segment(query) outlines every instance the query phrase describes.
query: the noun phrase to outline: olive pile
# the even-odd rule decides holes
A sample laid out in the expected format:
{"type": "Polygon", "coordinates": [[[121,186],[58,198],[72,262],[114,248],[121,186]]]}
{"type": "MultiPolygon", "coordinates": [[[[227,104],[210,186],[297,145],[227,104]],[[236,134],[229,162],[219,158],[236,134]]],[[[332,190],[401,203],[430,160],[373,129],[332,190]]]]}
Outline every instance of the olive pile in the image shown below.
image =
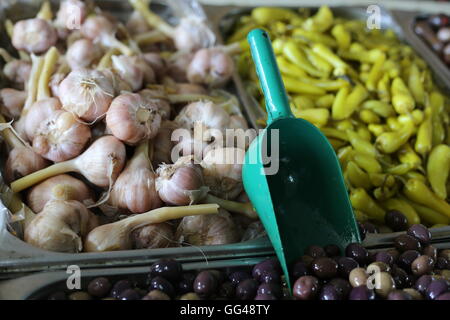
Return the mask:
{"type": "MultiPolygon", "coordinates": [[[[441,300],[450,300],[450,249],[438,251],[431,243],[431,234],[425,226],[418,224],[410,227],[407,232],[398,236],[394,243],[395,248],[382,251],[370,252],[357,242],[347,245],[344,256],[337,245],[311,246],[306,249],[303,256],[290,267],[291,278],[294,282],[293,288],[293,298],[299,300],[373,300],[377,299],[400,300],[422,299],[441,300]]],[[[267,300],[290,299],[287,287],[282,275],[281,267],[276,259],[268,259],[250,267],[235,267],[218,270],[213,269],[194,272],[183,271],[181,263],[171,259],[162,259],[151,265],[147,281],[143,285],[124,278],[114,283],[109,279],[102,277],[92,279],[84,290],[70,293],[58,292],[51,294],[48,298],[53,300],[58,299],[84,300],[88,299],[127,300],[213,300],[267,300]]]]}
{"type": "Polygon", "coordinates": [[[443,14],[439,14],[435,15],[430,15],[427,19],[417,22],[415,26],[415,32],[424,39],[427,43],[449,67],[450,65],[450,16],[443,14]]]}

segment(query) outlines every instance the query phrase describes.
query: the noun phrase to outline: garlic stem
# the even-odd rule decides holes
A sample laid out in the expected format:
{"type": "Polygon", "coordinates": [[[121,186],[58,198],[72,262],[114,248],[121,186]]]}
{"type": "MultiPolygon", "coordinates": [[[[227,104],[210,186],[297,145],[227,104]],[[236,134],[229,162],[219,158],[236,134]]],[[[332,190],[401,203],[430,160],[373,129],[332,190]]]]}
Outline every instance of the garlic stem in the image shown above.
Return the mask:
{"type": "Polygon", "coordinates": [[[171,26],[157,15],[152,12],[151,11],[145,1],[139,0],[129,0],[130,3],[136,11],[140,12],[140,13],[145,19],[150,26],[160,31],[168,37],[173,38],[175,31],[173,27],[171,26]]]}
{"type": "Polygon", "coordinates": [[[120,41],[118,40],[113,36],[110,37],[108,36],[106,45],[109,45],[117,48],[123,54],[128,56],[132,56],[134,53],[129,47],[120,41]]]}
{"type": "Polygon", "coordinates": [[[49,85],[51,76],[55,70],[55,67],[59,58],[59,52],[55,47],[51,47],[47,52],[44,59],[44,63],[40,75],[38,82],[37,97],[37,101],[42,100],[40,99],[50,98],[51,96],[49,85]]]}
{"type": "Polygon", "coordinates": [[[47,0],[43,2],[41,7],[36,17],[47,21],[51,21],[53,18],[53,14],[51,8],[50,2],[47,0]]]}
{"type": "Polygon", "coordinates": [[[32,67],[30,76],[27,85],[27,89],[28,95],[21,113],[21,118],[27,115],[28,110],[31,106],[36,100],[37,95],[39,78],[44,65],[44,58],[32,55],[32,67]]]}
{"type": "Polygon", "coordinates": [[[219,206],[214,204],[197,205],[174,207],[164,207],[152,210],[145,213],[134,216],[112,223],[100,226],[92,230],[87,236],[84,245],[85,251],[90,252],[98,252],[116,250],[124,250],[131,249],[132,243],[131,236],[131,232],[137,228],[152,224],[161,223],[170,220],[179,219],[186,216],[210,214],[217,214],[219,206]]]}
{"type": "MultiPolygon", "coordinates": [[[[14,148],[25,146],[22,142],[10,128],[4,128],[3,131],[0,127],[0,131],[3,138],[9,147],[14,148]]],[[[4,117],[0,113],[0,125],[5,124],[6,124],[6,121],[4,117]]]]}
{"type": "Polygon", "coordinates": [[[102,70],[111,68],[112,62],[111,57],[120,53],[120,52],[121,51],[116,48],[111,48],[104,54],[97,66],[98,71],[99,70],[102,70]]]}
{"type": "Polygon", "coordinates": [[[11,189],[15,192],[19,192],[48,178],[52,177],[56,175],[65,173],[73,171],[77,171],[77,168],[75,164],[75,159],[63,162],[56,163],[48,167],[30,174],[15,181],[11,183],[11,189]]]}
{"type": "Polygon", "coordinates": [[[207,203],[213,203],[217,204],[222,208],[228,211],[229,211],[242,214],[252,219],[256,219],[259,217],[258,216],[251,203],[252,202],[242,203],[234,201],[226,200],[216,197],[212,195],[208,194],[203,201],[207,203]]]}
{"type": "Polygon", "coordinates": [[[231,56],[242,52],[242,50],[241,46],[239,42],[233,42],[235,43],[231,43],[225,46],[221,46],[220,49],[231,56]]]}
{"type": "Polygon", "coordinates": [[[221,102],[223,100],[219,97],[215,97],[207,95],[199,94],[168,94],[167,96],[171,104],[172,103],[179,103],[190,102],[194,102],[202,100],[209,100],[215,103],[221,102]]]}
{"type": "Polygon", "coordinates": [[[5,62],[8,63],[14,60],[14,59],[10,54],[10,53],[3,48],[0,48],[0,57],[2,57],[5,62]]]}
{"type": "Polygon", "coordinates": [[[160,31],[158,30],[154,30],[139,34],[133,38],[136,43],[141,46],[150,44],[166,40],[167,36],[160,31]]]}

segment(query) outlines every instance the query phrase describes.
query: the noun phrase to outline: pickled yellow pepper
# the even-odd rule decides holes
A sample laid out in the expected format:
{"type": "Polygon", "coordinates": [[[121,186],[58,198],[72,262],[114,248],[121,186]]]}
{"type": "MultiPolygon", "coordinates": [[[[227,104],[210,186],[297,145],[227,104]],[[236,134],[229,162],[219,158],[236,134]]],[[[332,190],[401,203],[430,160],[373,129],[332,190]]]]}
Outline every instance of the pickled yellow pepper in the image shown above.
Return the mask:
{"type": "Polygon", "coordinates": [[[444,200],[447,198],[447,194],[446,183],[449,175],[450,167],[450,146],[442,144],[433,148],[429,156],[427,164],[427,176],[431,186],[436,195],[440,198],[444,200]]]}

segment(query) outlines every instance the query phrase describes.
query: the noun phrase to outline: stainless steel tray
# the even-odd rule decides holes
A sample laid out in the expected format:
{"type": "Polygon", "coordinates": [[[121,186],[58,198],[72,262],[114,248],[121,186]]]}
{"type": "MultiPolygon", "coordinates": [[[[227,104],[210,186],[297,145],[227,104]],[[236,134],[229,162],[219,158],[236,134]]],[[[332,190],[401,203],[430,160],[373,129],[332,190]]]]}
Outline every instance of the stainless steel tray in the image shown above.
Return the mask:
{"type": "Polygon", "coordinates": [[[449,93],[450,89],[450,68],[446,66],[434,51],[432,51],[425,41],[414,32],[414,25],[419,14],[418,12],[393,11],[393,15],[401,27],[407,42],[413,47],[416,51],[427,63],[434,72],[435,79],[439,85],[448,90],[445,92],[449,93]]]}
{"type": "MultiPolygon", "coordinates": [[[[53,292],[61,290],[67,291],[66,281],[69,275],[64,271],[57,271],[53,272],[42,272],[26,276],[11,280],[0,282],[0,300],[46,299],[47,296],[53,292]]],[[[114,268],[94,269],[81,269],[81,287],[85,288],[90,280],[96,277],[107,277],[113,280],[118,280],[125,277],[137,283],[145,283],[149,270],[149,266],[145,267],[114,268]]],[[[248,266],[252,266],[270,257],[271,256],[241,259],[233,259],[208,262],[183,263],[183,271],[211,269],[219,269],[231,267],[248,266]]]]}
{"type": "MultiPolygon", "coordinates": [[[[22,274],[39,271],[65,269],[69,265],[75,264],[87,268],[110,267],[119,267],[127,265],[146,265],[160,258],[167,257],[177,258],[180,262],[188,262],[221,259],[228,259],[271,255],[273,248],[266,237],[234,244],[196,247],[195,246],[158,249],[146,249],[130,250],[96,253],[80,253],[74,254],[50,252],[42,250],[27,244],[7,231],[6,216],[1,215],[4,207],[0,200],[0,279],[15,277],[22,274]]],[[[0,22],[7,18],[14,21],[34,16],[40,7],[41,0],[0,0],[0,22]]],[[[124,19],[131,13],[132,9],[128,1],[112,0],[95,0],[99,7],[115,15],[120,19],[124,19]]],[[[166,19],[176,23],[176,17],[172,15],[165,1],[152,1],[152,9],[166,19]]],[[[236,94],[239,84],[233,81],[240,81],[235,74],[232,82],[226,89],[236,94]]],[[[243,113],[247,118],[251,125],[255,123],[244,108],[243,113]]],[[[7,43],[1,43],[6,41],[6,37],[2,37],[0,41],[1,46],[12,49],[7,43]]],[[[4,35],[3,23],[0,23],[0,32],[4,35]]],[[[55,6],[60,1],[52,1],[55,6]]]]}

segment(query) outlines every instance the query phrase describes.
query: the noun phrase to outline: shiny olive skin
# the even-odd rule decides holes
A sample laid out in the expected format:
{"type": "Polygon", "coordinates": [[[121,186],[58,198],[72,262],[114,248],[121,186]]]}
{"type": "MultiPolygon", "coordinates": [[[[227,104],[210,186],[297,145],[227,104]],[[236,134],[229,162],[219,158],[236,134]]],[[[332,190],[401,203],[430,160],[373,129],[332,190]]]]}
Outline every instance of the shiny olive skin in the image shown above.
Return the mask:
{"type": "Polygon", "coordinates": [[[173,298],[175,295],[175,290],[171,282],[164,278],[160,276],[156,276],[151,280],[149,288],[149,291],[156,290],[162,291],[162,292],[166,293],[169,297],[173,298]]]}
{"type": "Polygon", "coordinates": [[[259,278],[261,283],[280,283],[281,279],[280,273],[278,271],[274,270],[263,270],[259,278]]]}
{"type": "Polygon", "coordinates": [[[394,240],[394,244],[397,249],[401,252],[404,252],[410,250],[415,250],[420,251],[421,249],[421,243],[415,237],[405,234],[404,234],[397,236],[394,240]]]}
{"type": "Polygon", "coordinates": [[[183,294],[188,293],[193,291],[193,283],[195,279],[196,275],[193,273],[189,273],[183,273],[181,280],[178,283],[178,292],[179,294],[183,294]]]}
{"type": "Polygon", "coordinates": [[[401,289],[409,287],[410,283],[409,275],[401,268],[399,267],[395,267],[394,269],[393,267],[391,274],[393,278],[395,285],[397,289],[401,289]]]}
{"type": "Polygon", "coordinates": [[[124,291],[127,289],[130,289],[132,286],[130,281],[128,280],[118,280],[113,286],[110,293],[111,297],[115,298],[119,298],[119,295],[124,291]]]}
{"type": "Polygon", "coordinates": [[[425,293],[427,299],[433,300],[449,290],[449,285],[447,281],[440,279],[438,280],[433,280],[428,286],[425,293]]]}
{"type": "Polygon", "coordinates": [[[150,267],[150,276],[153,277],[161,276],[167,280],[172,282],[176,281],[180,279],[182,274],[182,265],[177,261],[173,259],[161,259],[153,263],[150,267]]]}
{"type": "Polygon", "coordinates": [[[395,289],[395,283],[392,277],[389,273],[385,272],[381,272],[374,275],[374,276],[377,282],[375,285],[375,290],[376,294],[383,298],[386,298],[391,291],[395,289]]]}
{"type": "Polygon", "coordinates": [[[428,245],[424,247],[422,251],[422,254],[426,255],[430,257],[434,260],[436,261],[437,259],[437,248],[436,248],[432,245],[428,245]]]}
{"type": "Polygon", "coordinates": [[[431,276],[429,275],[423,275],[416,280],[414,288],[419,292],[424,295],[428,287],[433,280],[431,276]]]}
{"type": "Polygon", "coordinates": [[[385,224],[395,232],[404,231],[406,230],[408,226],[408,222],[405,215],[399,211],[397,210],[390,210],[386,212],[385,217],[385,224]]]}
{"type": "Polygon", "coordinates": [[[352,258],[346,257],[341,257],[337,260],[338,266],[338,272],[340,276],[344,278],[348,278],[350,273],[353,269],[358,268],[359,266],[358,262],[352,258]]]}
{"type": "Polygon", "coordinates": [[[415,224],[408,228],[407,233],[409,235],[415,238],[419,241],[422,243],[420,244],[426,245],[430,243],[431,239],[432,238],[431,233],[428,229],[428,228],[421,224],[415,224]]]}
{"type": "Polygon", "coordinates": [[[394,290],[390,292],[387,297],[387,300],[413,300],[413,298],[406,292],[402,290],[394,290]]]}
{"type": "Polygon", "coordinates": [[[249,273],[242,271],[236,271],[232,273],[231,273],[228,278],[234,286],[236,286],[242,281],[251,278],[251,276],[249,273]]]}
{"type": "Polygon", "coordinates": [[[450,265],[446,258],[442,257],[437,257],[436,260],[435,268],[440,270],[449,269],[450,269],[450,265]]]}
{"type": "Polygon", "coordinates": [[[133,289],[127,289],[120,293],[118,299],[123,300],[137,300],[141,299],[141,297],[137,291],[133,289]]]}
{"type": "Polygon", "coordinates": [[[368,289],[366,285],[360,285],[362,286],[354,287],[351,291],[349,296],[349,300],[375,300],[376,294],[375,296],[375,292],[371,289],[368,289]]]}
{"type": "Polygon", "coordinates": [[[280,272],[281,272],[281,267],[279,263],[276,259],[270,259],[261,262],[257,264],[253,267],[252,274],[253,278],[257,280],[258,281],[260,281],[260,277],[261,275],[264,271],[273,270],[280,272]]]}
{"type": "Polygon", "coordinates": [[[280,285],[275,283],[264,283],[260,284],[257,290],[257,295],[271,295],[279,299],[282,297],[282,290],[280,285]]]}
{"type": "Polygon", "coordinates": [[[338,264],[332,259],[328,257],[319,257],[314,260],[311,267],[312,271],[316,277],[320,278],[321,279],[329,279],[335,277],[338,271],[338,264]]]}
{"type": "Polygon", "coordinates": [[[415,250],[407,250],[400,255],[397,262],[398,266],[405,270],[407,272],[411,272],[411,265],[414,260],[420,256],[420,255],[419,251],[415,250]]]}
{"type": "Polygon", "coordinates": [[[347,298],[349,295],[352,288],[351,284],[347,280],[340,278],[333,278],[329,283],[329,284],[334,286],[336,290],[340,295],[342,299],[347,299],[347,298]]]}
{"type": "Polygon", "coordinates": [[[365,269],[363,268],[356,268],[352,270],[349,275],[349,281],[352,286],[352,287],[356,287],[368,284],[367,283],[368,275],[365,269]]]}
{"type": "Polygon", "coordinates": [[[201,298],[207,298],[211,296],[215,293],[216,293],[218,286],[218,282],[215,276],[208,271],[201,271],[197,276],[194,281],[193,288],[194,288],[194,292],[198,294],[201,298]]]}
{"type": "Polygon", "coordinates": [[[320,284],[319,286],[319,281],[316,277],[312,276],[303,276],[296,280],[293,287],[293,295],[296,300],[314,300],[317,296],[319,292],[320,284]]]}
{"type": "Polygon", "coordinates": [[[412,262],[411,266],[411,270],[414,275],[419,276],[426,274],[430,274],[433,269],[435,262],[432,258],[426,255],[422,255],[417,258],[412,262]]]}
{"type": "Polygon", "coordinates": [[[219,288],[219,292],[218,295],[227,299],[231,299],[234,298],[235,292],[235,285],[231,283],[233,282],[227,281],[221,284],[219,288]]]}
{"type": "Polygon", "coordinates": [[[236,288],[236,292],[235,295],[237,299],[242,300],[250,300],[254,299],[257,293],[258,287],[258,282],[254,279],[247,279],[242,281],[241,281],[236,288]]]}
{"type": "Polygon", "coordinates": [[[342,295],[338,291],[335,286],[334,286],[331,284],[325,284],[321,289],[319,295],[319,300],[342,300],[342,295]]]}
{"type": "Polygon", "coordinates": [[[438,296],[435,300],[441,300],[450,301],[450,292],[445,292],[447,293],[444,293],[438,296]]]}
{"type": "Polygon", "coordinates": [[[304,262],[300,261],[297,261],[293,266],[291,270],[291,274],[294,279],[298,279],[299,277],[307,275],[311,275],[311,273],[309,269],[304,262]]]}
{"type": "Polygon", "coordinates": [[[394,258],[390,253],[383,251],[376,253],[375,260],[375,261],[382,262],[388,265],[388,266],[392,266],[394,262],[394,258]]]}
{"type": "Polygon", "coordinates": [[[109,280],[107,278],[103,277],[97,277],[89,282],[87,289],[88,292],[91,296],[99,298],[105,297],[111,289],[111,284],[109,280]]]}
{"type": "Polygon", "coordinates": [[[348,257],[352,258],[358,262],[358,264],[363,265],[367,263],[368,262],[369,254],[367,250],[361,244],[357,243],[351,243],[346,247],[345,254],[348,257]]]}

